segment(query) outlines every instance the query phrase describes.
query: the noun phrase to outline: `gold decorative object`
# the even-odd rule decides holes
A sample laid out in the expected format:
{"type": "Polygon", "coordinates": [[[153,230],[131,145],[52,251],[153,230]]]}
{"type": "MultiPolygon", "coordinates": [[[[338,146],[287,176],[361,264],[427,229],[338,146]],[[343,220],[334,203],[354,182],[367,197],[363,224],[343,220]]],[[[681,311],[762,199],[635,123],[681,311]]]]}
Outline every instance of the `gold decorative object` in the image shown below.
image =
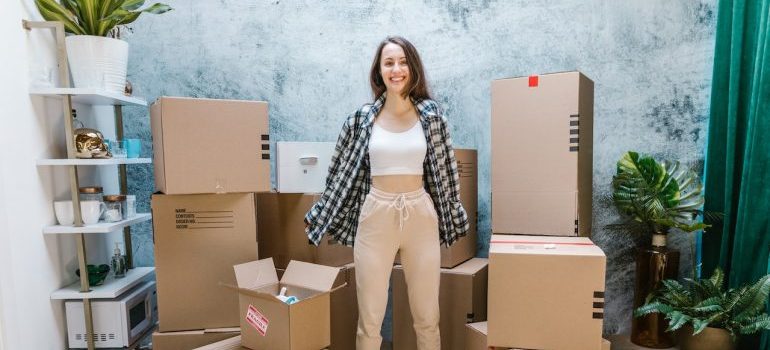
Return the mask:
{"type": "Polygon", "coordinates": [[[76,157],[85,159],[98,158],[111,158],[112,156],[102,134],[97,130],[89,128],[79,128],[74,131],[74,133],[76,148],[76,157]]]}

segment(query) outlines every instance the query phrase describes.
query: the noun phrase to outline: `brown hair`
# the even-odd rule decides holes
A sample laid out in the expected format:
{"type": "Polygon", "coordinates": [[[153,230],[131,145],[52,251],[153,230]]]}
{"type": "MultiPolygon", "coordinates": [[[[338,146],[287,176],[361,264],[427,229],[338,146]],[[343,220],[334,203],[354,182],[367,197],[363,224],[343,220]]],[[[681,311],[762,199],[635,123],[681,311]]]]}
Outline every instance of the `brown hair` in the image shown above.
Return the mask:
{"type": "Polygon", "coordinates": [[[387,90],[380,72],[380,64],[382,52],[385,45],[392,43],[400,46],[403,50],[405,54],[410,77],[408,85],[402,94],[403,97],[410,97],[416,100],[427,99],[431,99],[422,62],[416,49],[411,42],[400,36],[389,36],[379,44],[371,67],[370,76],[370,83],[375,100],[387,90]]]}

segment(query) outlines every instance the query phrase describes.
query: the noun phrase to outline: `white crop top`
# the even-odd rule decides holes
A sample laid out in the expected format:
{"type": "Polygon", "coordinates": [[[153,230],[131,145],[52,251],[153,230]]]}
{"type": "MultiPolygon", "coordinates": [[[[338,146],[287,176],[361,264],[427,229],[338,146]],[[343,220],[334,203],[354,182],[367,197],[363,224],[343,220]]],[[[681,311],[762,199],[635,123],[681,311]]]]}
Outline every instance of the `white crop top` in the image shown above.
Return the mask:
{"type": "Polygon", "coordinates": [[[391,132],[374,123],[368,148],[371,170],[371,176],[390,175],[423,175],[423,165],[427,150],[427,144],[421,123],[418,120],[413,127],[408,130],[401,132],[391,132]]]}

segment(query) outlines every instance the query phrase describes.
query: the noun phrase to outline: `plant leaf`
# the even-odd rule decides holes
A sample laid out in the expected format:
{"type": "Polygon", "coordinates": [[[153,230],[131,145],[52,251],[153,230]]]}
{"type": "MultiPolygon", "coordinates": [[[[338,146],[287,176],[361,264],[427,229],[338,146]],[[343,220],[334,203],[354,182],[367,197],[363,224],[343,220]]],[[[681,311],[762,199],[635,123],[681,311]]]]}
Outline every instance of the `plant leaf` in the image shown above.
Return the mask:
{"type": "Polygon", "coordinates": [[[52,0],[35,0],[35,3],[43,18],[49,21],[59,21],[63,23],[66,32],[78,35],[86,34],[85,30],[76,22],[76,19],[73,14],[56,2],[52,0]]]}

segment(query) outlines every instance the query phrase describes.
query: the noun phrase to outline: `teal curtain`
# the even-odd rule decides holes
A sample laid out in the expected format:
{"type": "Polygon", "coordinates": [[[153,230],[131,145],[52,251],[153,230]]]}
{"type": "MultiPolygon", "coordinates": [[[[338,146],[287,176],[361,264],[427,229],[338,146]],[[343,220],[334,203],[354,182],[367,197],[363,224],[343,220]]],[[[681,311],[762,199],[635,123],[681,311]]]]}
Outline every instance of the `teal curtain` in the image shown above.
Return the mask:
{"type": "MultiPolygon", "coordinates": [[[[770,13],[770,0],[719,0],[715,54],[705,177],[705,210],[725,213],[721,227],[715,227],[703,235],[703,275],[709,276],[716,266],[721,266],[726,272],[731,287],[753,282],[769,272],[770,242],[770,26],[768,17],[770,13]]],[[[741,349],[770,349],[769,339],[767,333],[761,337],[744,337],[740,345],[741,349]]]]}

